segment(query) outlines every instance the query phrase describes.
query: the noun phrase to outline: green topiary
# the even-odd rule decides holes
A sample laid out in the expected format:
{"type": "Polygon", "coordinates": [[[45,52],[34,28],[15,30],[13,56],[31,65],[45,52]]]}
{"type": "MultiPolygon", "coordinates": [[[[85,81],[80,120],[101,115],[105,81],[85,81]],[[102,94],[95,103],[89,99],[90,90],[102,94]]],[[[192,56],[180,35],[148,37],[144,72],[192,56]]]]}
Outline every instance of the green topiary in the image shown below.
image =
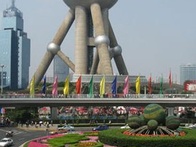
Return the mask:
{"type": "Polygon", "coordinates": [[[139,128],[141,125],[141,121],[142,121],[140,117],[138,116],[133,116],[129,117],[129,118],[127,122],[130,127],[130,128],[135,129],[139,128]]]}
{"type": "Polygon", "coordinates": [[[174,116],[169,116],[167,117],[166,118],[166,126],[168,129],[175,130],[180,126],[180,121],[178,117],[174,116]]]}
{"type": "Polygon", "coordinates": [[[162,106],[161,106],[157,104],[151,104],[147,105],[144,109],[144,111],[143,115],[146,121],[148,121],[152,119],[155,120],[160,124],[160,123],[164,123],[165,122],[165,118],[166,114],[165,111],[162,106]]]}
{"type": "Polygon", "coordinates": [[[147,124],[149,130],[153,130],[152,131],[157,129],[158,125],[158,122],[155,120],[149,120],[147,124]]]}
{"type": "Polygon", "coordinates": [[[147,123],[142,113],[139,117],[141,120],[141,126],[143,126],[147,124],[147,123]]]}

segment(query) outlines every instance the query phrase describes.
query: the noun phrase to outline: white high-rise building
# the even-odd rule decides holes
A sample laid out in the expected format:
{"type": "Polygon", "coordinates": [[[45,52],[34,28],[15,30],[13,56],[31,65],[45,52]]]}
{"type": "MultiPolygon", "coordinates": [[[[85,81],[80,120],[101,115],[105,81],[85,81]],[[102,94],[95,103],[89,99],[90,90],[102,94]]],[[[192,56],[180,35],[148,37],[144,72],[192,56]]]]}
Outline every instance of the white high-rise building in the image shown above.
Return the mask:
{"type": "Polygon", "coordinates": [[[185,81],[190,80],[196,80],[196,64],[183,64],[185,65],[181,65],[180,68],[180,84],[183,85],[185,81]]]}

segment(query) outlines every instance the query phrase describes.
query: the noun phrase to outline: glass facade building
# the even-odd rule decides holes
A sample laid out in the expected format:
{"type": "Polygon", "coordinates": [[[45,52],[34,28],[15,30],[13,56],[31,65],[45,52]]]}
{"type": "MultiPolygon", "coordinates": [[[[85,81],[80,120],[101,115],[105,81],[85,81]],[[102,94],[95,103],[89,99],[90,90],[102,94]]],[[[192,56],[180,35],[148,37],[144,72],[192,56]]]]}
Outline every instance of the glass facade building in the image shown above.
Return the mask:
{"type": "Polygon", "coordinates": [[[196,64],[187,64],[185,65],[181,65],[180,68],[180,84],[183,85],[185,81],[190,80],[196,80],[196,64]]]}
{"type": "Polygon", "coordinates": [[[30,56],[30,40],[27,36],[27,35],[28,34],[23,31],[23,16],[20,10],[18,10],[15,6],[14,0],[12,0],[12,4],[10,7],[3,11],[3,15],[1,27],[0,32],[0,64],[5,66],[4,67],[1,71],[1,73],[3,69],[3,79],[0,78],[3,82],[3,87],[7,87],[14,90],[17,89],[23,89],[27,88],[29,82],[29,78],[30,56]]]}
{"type": "Polygon", "coordinates": [[[54,74],[53,72],[53,77],[57,76],[58,78],[58,82],[64,82],[66,78],[69,74],[69,68],[67,64],[65,64],[61,58],[58,57],[60,56],[55,55],[53,63],[53,65],[54,71],[53,69],[54,74]]]}

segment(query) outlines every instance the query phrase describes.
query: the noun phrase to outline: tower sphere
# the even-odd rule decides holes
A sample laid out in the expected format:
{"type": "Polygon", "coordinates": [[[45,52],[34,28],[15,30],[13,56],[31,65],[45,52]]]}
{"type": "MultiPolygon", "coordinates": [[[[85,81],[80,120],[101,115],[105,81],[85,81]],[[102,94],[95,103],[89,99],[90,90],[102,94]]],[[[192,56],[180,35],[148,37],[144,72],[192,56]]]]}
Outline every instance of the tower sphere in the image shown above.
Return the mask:
{"type": "Polygon", "coordinates": [[[101,5],[100,6],[103,8],[110,8],[119,0],[63,0],[69,7],[73,9],[77,6],[82,6],[86,8],[90,8],[90,7],[93,3],[97,3],[101,5]]]}
{"type": "Polygon", "coordinates": [[[47,49],[49,51],[54,54],[55,54],[60,50],[60,46],[55,44],[56,43],[49,43],[47,49]]]}
{"type": "Polygon", "coordinates": [[[121,55],[122,51],[122,50],[121,46],[117,45],[117,46],[113,48],[113,52],[114,56],[118,56],[121,55]]]}

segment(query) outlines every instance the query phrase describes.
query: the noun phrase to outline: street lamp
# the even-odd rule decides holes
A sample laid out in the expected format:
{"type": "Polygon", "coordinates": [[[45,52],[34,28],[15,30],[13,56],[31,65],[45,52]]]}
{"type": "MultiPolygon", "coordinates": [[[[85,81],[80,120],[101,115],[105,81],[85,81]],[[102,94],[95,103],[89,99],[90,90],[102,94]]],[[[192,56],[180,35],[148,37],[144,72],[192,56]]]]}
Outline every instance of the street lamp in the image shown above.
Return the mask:
{"type": "Polygon", "coordinates": [[[0,67],[1,67],[1,94],[3,94],[3,71],[4,65],[2,63],[0,67]]]}

